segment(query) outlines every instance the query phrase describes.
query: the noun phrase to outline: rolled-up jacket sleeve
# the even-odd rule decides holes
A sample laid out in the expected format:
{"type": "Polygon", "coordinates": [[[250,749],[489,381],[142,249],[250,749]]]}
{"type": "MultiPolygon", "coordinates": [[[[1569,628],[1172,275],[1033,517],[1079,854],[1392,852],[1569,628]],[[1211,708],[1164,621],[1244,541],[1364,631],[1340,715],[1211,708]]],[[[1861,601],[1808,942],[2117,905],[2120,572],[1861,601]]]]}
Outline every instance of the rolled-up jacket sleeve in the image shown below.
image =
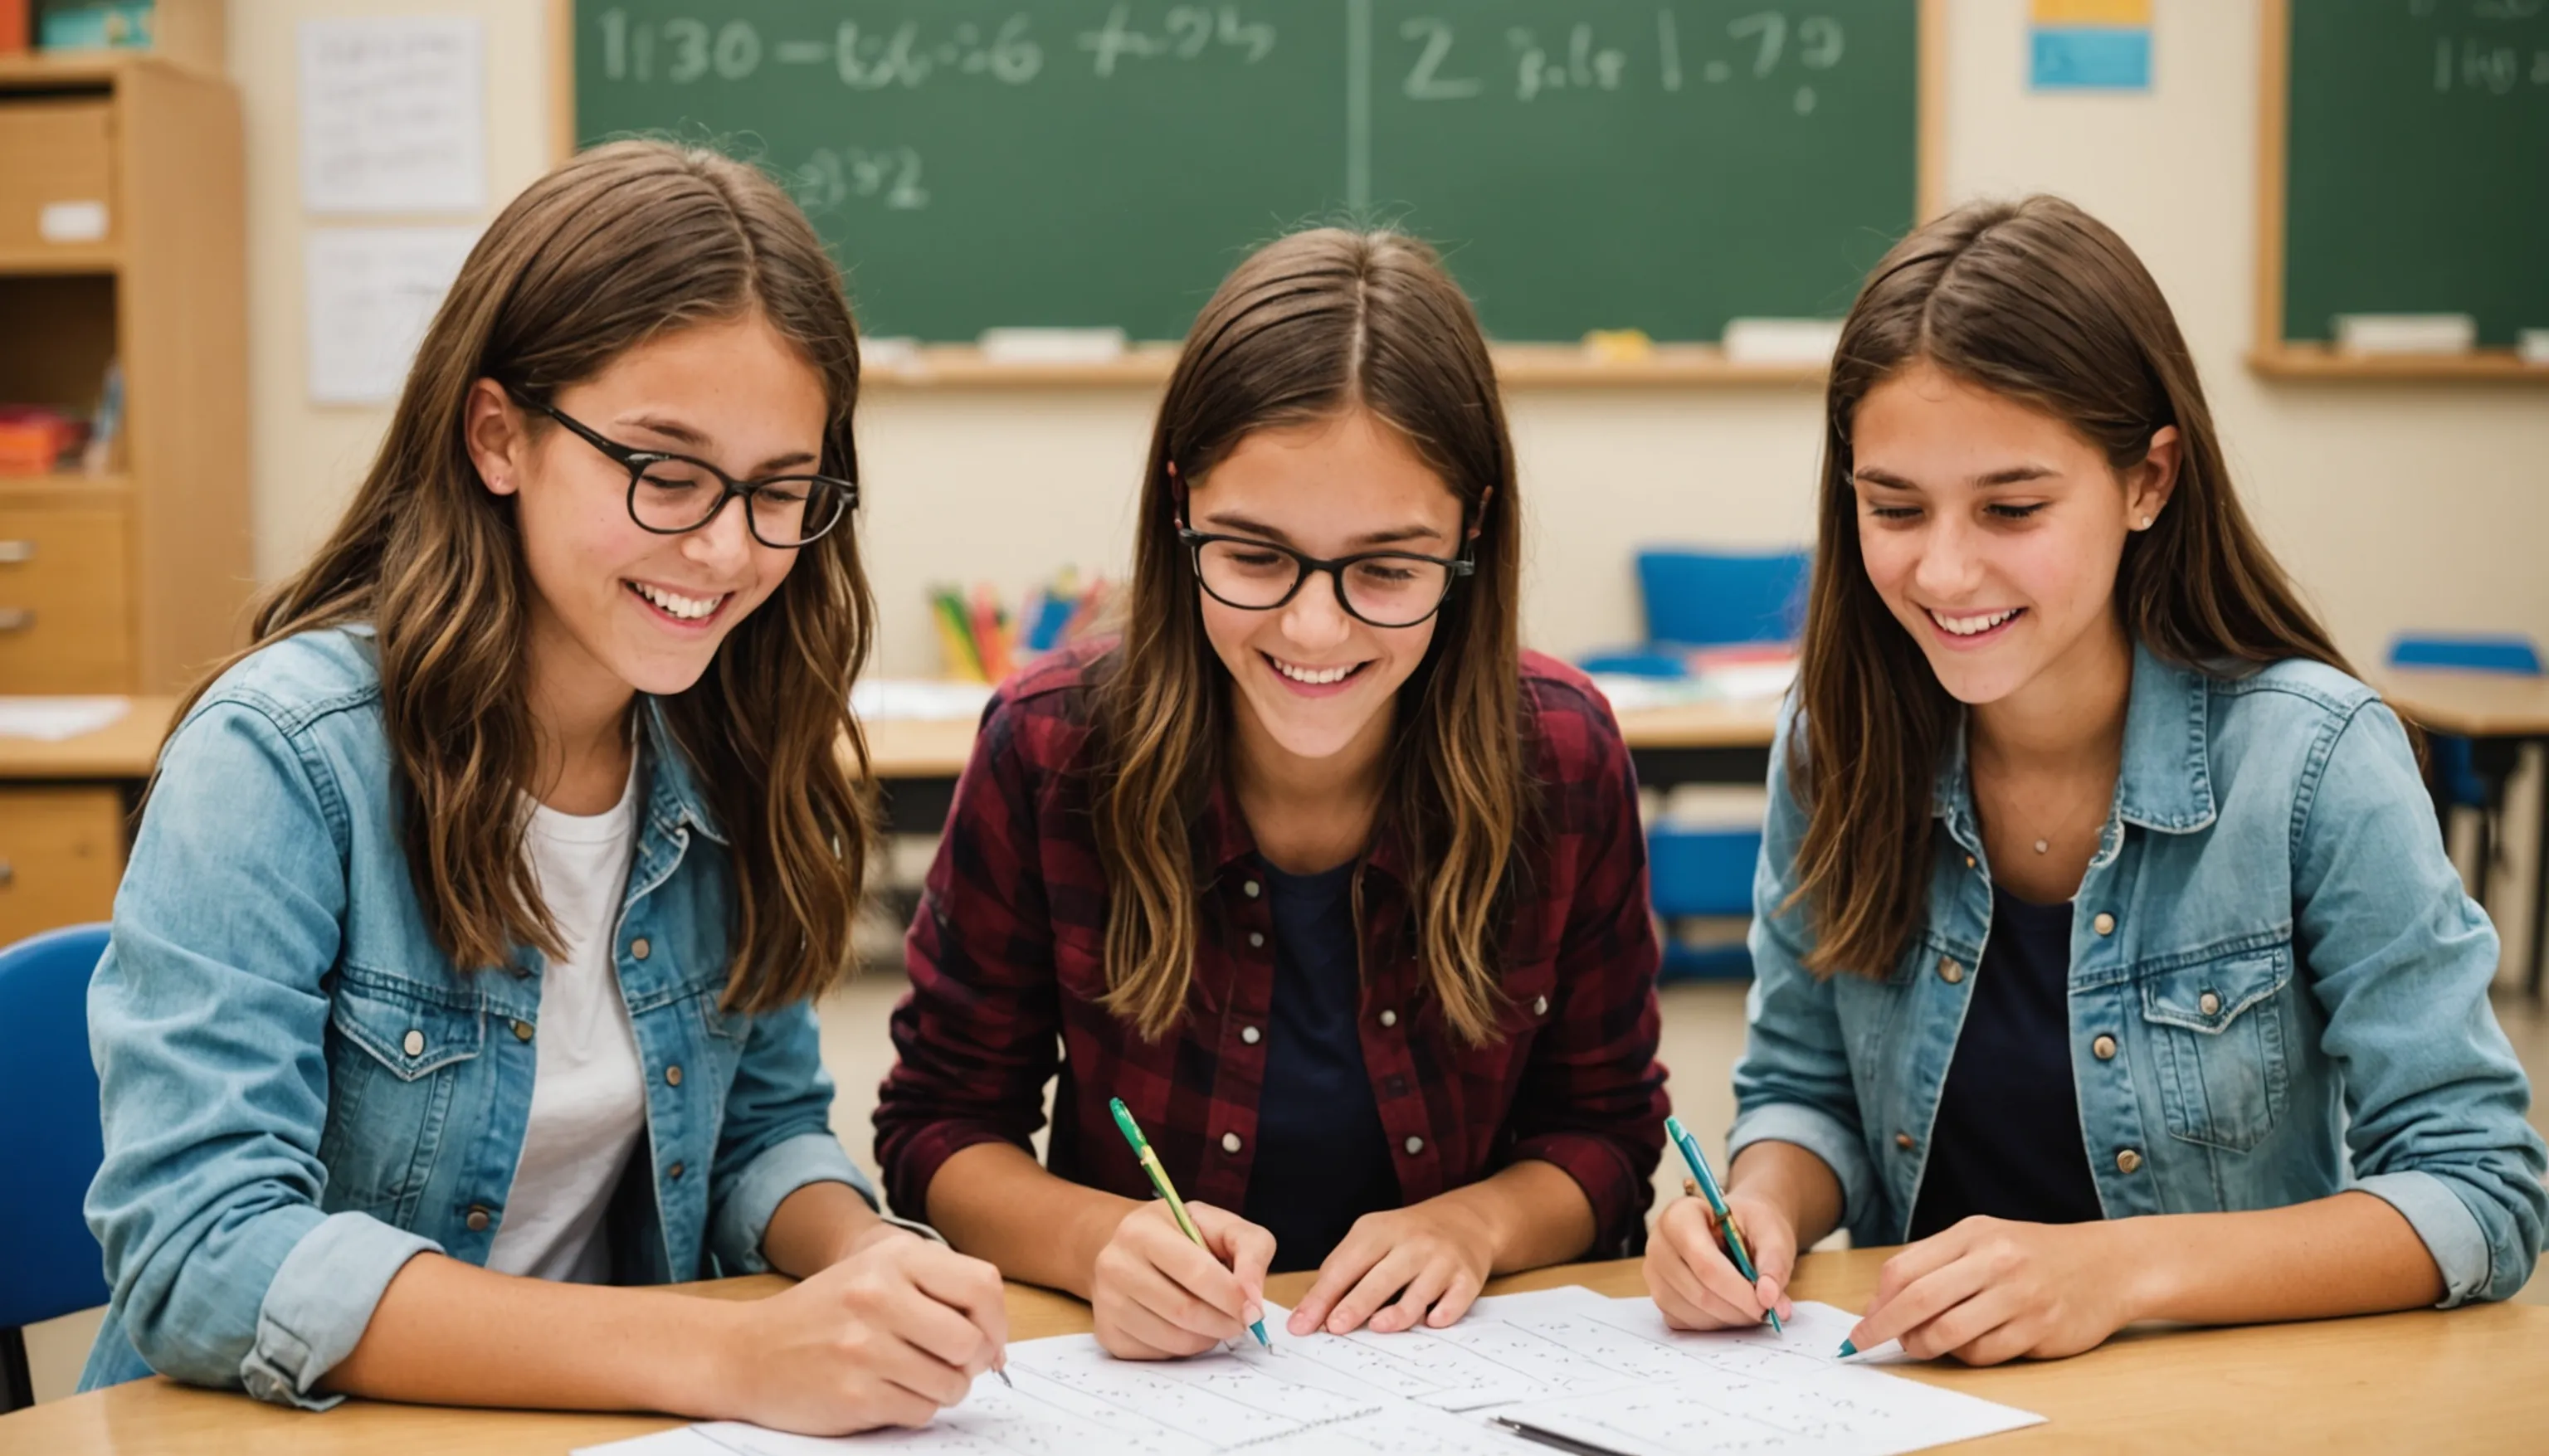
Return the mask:
{"type": "Polygon", "coordinates": [[[1807,906],[1787,903],[1795,887],[1794,862],[1806,823],[1789,772],[1787,745],[1799,726],[1792,713],[1784,719],[1771,751],[1768,814],[1753,885],[1753,922],[1747,938],[1755,975],[1747,1001],[1747,1040],[1734,1076],[1738,1115],[1728,1140],[1730,1160],[1750,1143],[1768,1140],[1794,1143],[1829,1165],[1842,1189],[1841,1223],[1858,1238],[1883,1240],[1871,1222],[1879,1212],[1875,1168],[1865,1146],[1856,1089],[1830,978],[1813,975],[1804,965],[1810,932],[1807,906]]]}
{"type": "Polygon", "coordinates": [[[324,764],[303,754],[263,711],[221,700],[199,710],[171,739],[116,903],[110,948],[92,980],[87,1006],[92,1052],[99,1072],[104,1157],[84,1208],[103,1250],[113,1307],[135,1350],[154,1370],[187,1383],[243,1389],[262,1400],[319,1409],[334,1402],[311,1391],[357,1344],[385,1287],[409,1258],[437,1245],[361,1214],[321,1212],[326,1172],[317,1154],[330,1104],[325,1040],[330,1005],[322,981],[335,960],[345,903],[342,802],[324,764]]]}
{"type": "Polygon", "coordinates": [[[2530,1086],[2487,999],[2500,960],[2500,940],[2448,862],[2409,745],[2395,715],[2379,702],[2366,702],[2319,744],[2295,827],[2293,854],[2298,948],[2326,1022],[2320,1046],[2342,1067],[2349,1146],[2359,1189],[2390,1202],[2415,1230],[2443,1276],[2446,1305],[2511,1297],[2532,1276],[2549,1217],[2542,1138],[2525,1122],[2530,1086]]]}
{"type": "Polygon", "coordinates": [[[771,1219],[788,1196],[812,1182],[845,1182],[874,1209],[881,1203],[871,1181],[855,1165],[828,1126],[835,1086],[820,1062],[818,1026],[811,1005],[802,1004],[755,1017],[729,1092],[711,1180],[708,1249],[719,1272],[729,1275],[769,1271],[762,1244],[771,1219]]]}

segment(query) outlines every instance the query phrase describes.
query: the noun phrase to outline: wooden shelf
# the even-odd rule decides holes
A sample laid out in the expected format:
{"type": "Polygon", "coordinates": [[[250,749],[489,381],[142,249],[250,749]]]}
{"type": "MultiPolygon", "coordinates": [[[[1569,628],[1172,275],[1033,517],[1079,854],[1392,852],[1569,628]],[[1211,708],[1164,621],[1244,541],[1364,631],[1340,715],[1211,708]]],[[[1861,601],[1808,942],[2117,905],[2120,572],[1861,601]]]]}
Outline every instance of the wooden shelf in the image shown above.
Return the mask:
{"type": "Polygon", "coordinates": [[[146,52],[80,51],[76,52],[30,52],[0,55],[0,89],[86,89],[110,87],[123,69],[151,59],[146,52]]]}
{"type": "MultiPolygon", "coordinates": [[[[1500,384],[1507,389],[1562,389],[1808,388],[1820,386],[1828,372],[1823,364],[1739,363],[1728,360],[1718,346],[1702,344],[1659,344],[1649,359],[1605,362],[1570,344],[1499,344],[1492,347],[1500,384]]],[[[1174,368],[1180,346],[1157,342],[1133,345],[1121,358],[1096,364],[1005,363],[988,359],[974,345],[925,344],[905,359],[872,361],[862,375],[867,387],[885,390],[973,389],[1157,389],[1165,384],[1174,368]]]]}
{"type": "Polygon", "coordinates": [[[21,248],[0,248],[0,277],[27,276],[110,275],[118,272],[123,264],[123,249],[118,243],[99,243],[54,245],[21,248]]]}
{"type": "Polygon", "coordinates": [[[2549,384],[2549,364],[2526,363],[2510,350],[2485,349],[2463,354],[2406,355],[2348,355],[2318,344],[2287,343],[2275,348],[2254,350],[2248,357],[2249,368],[2261,377],[2278,380],[2392,383],[2465,381],[2549,384]]]}
{"type": "Polygon", "coordinates": [[[43,502],[92,500],[104,497],[120,498],[131,493],[133,483],[129,475],[118,472],[95,475],[73,472],[58,472],[49,474],[0,475],[0,502],[43,502]]]}

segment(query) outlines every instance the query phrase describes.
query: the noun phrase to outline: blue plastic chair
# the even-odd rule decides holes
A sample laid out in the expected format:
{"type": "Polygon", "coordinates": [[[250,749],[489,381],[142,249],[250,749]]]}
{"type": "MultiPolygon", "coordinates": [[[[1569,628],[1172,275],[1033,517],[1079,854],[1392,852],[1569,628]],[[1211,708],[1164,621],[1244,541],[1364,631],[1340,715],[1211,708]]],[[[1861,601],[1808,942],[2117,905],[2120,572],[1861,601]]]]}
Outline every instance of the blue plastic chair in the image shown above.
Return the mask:
{"type": "Polygon", "coordinates": [[[82,1201],[102,1159],[98,1082],[90,1059],[85,1011],[87,987],[108,943],[108,926],[94,923],[46,932],[0,951],[0,1167],[7,1170],[5,1193],[0,1193],[0,1412],[34,1403],[22,1326],[106,1304],[111,1294],[102,1273],[102,1255],[82,1217],[82,1201]]]}
{"type": "MultiPolygon", "coordinates": [[[[2476,897],[2483,906],[2488,898],[2489,880],[2502,856],[2501,822],[2506,783],[2519,754],[2511,744],[2480,746],[2461,736],[2430,734],[2427,741],[2428,768],[2438,814],[2446,820],[2454,807],[2475,808],[2481,816],[2476,897]]],[[[2545,671],[2539,649],[2530,638],[2516,634],[2409,634],[2394,640],[2387,660],[2394,669],[2435,669],[2538,677],[2545,671]]]]}
{"type": "Polygon", "coordinates": [[[1797,641],[1802,625],[1810,557],[1803,549],[1750,552],[1652,549],[1640,552],[1637,561],[1649,642],[1700,647],[1797,641]]]}
{"type": "MultiPolygon", "coordinates": [[[[1759,830],[1689,828],[1660,823],[1648,832],[1652,909],[1667,924],[1685,917],[1743,917],[1751,913],[1751,883],[1763,837],[1759,830]]],[[[1668,937],[1663,950],[1663,975],[1668,979],[1703,978],[1748,979],[1752,968],[1746,944],[1693,946],[1668,937]]]]}

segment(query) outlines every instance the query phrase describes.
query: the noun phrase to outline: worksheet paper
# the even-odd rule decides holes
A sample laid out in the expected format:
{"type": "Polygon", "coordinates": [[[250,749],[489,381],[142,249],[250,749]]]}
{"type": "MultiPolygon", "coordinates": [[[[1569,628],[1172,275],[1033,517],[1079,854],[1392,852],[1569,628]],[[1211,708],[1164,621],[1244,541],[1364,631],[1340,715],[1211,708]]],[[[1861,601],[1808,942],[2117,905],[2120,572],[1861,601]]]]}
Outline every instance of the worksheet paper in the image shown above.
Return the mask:
{"type": "Polygon", "coordinates": [[[1506,1414],[1626,1452],[1836,1452],[1882,1456],[2037,1422],[2037,1416],[1834,1361],[1832,1354],[1856,1318],[1823,1305],[1801,1304],[1785,1337],[1763,1330],[1690,1335],[1667,1330],[1649,1300],[1617,1301],[1571,1288],[1483,1299],[1451,1329],[1293,1337],[1280,1332],[1286,1310],[1267,1307],[1276,1353],[1242,1345],[1180,1362],[1115,1361],[1087,1334],[1019,1342],[1008,1350],[1013,1390],[985,1375],[965,1401],[923,1428],[820,1439],[717,1422],[590,1449],[590,1456],[848,1456],[872,1450],[939,1456],[1046,1456],[1102,1451],[1138,1456],[1219,1456],[1223,1453],[1406,1453],[1410,1456],[1526,1456],[1537,1448],[1484,1418],[1506,1414]]]}

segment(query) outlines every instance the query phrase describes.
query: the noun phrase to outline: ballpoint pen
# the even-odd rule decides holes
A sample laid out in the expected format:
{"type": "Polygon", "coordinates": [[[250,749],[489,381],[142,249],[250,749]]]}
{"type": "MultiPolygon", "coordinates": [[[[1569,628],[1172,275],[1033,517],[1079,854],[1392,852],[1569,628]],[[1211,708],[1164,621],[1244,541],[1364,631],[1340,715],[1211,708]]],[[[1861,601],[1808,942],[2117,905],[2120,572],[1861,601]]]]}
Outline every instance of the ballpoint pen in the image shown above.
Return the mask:
{"type": "MultiPolygon", "coordinates": [[[[1147,1139],[1120,1098],[1110,1098],[1109,1106],[1116,1124],[1159,1194],[1167,1203],[1180,1228],[1198,1246],[1208,1247],[1147,1139]]],[[[1250,1331],[1263,1348],[1272,1354],[1272,1345],[1261,1318],[1249,1324],[1250,1331]]]]}
{"type": "MultiPolygon", "coordinates": [[[[1717,1182],[1698,1144],[1676,1117],[1666,1116],[1665,1127],[1668,1136],[1678,1148],[1692,1172],[1702,1193],[1711,1207],[1724,1233],[1728,1249],[1739,1270],[1747,1280],[1758,1285],[1759,1277],[1717,1182]]],[[[1784,1328],[1776,1309],[1767,1310],[1767,1318],[1774,1330],[1783,1333],[1784,1328]]]]}

